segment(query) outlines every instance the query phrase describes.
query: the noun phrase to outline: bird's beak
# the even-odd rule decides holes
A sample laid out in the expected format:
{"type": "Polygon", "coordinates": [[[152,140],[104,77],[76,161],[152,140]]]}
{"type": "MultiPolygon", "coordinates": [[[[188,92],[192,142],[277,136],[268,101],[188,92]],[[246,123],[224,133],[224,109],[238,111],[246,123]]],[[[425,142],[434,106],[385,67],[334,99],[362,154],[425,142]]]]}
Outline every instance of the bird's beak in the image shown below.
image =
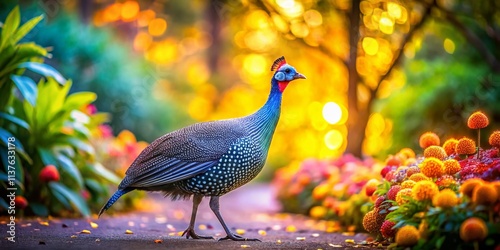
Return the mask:
{"type": "Polygon", "coordinates": [[[297,79],[306,79],[306,78],[303,74],[297,73],[296,73],[293,78],[294,80],[297,79]]]}

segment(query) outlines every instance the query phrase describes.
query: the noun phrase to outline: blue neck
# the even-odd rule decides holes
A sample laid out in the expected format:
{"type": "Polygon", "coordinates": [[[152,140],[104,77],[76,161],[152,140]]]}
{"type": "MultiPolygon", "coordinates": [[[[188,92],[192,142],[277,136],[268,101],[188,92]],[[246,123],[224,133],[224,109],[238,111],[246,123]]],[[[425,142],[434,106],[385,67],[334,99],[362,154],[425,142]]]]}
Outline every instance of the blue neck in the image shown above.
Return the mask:
{"type": "Polygon", "coordinates": [[[255,113],[249,116],[251,128],[250,133],[252,137],[257,137],[256,139],[260,140],[263,146],[266,155],[268,150],[276,127],[280,116],[282,94],[279,89],[277,80],[273,78],[271,86],[271,90],[267,101],[262,108],[261,108],[255,113]]]}

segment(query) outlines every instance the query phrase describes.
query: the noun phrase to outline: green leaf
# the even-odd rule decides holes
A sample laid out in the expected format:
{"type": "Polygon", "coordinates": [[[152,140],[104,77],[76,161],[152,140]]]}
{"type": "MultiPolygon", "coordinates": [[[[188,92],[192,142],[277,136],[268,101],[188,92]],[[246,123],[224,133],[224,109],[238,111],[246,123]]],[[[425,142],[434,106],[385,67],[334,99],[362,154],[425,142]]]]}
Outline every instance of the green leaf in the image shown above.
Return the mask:
{"type": "Polygon", "coordinates": [[[62,154],[57,154],[56,156],[60,164],[60,165],[64,170],[67,173],[75,180],[79,188],[83,188],[83,180],[80,172],[76,165],[75,165],[71,159],[66,156],[62,154]]]}
{"type": "Polygon", "coordinates": [[[49,213],[48,208],[44,205],[39,203],[33,202],[29,202],[28,208],[29,207],[30,207],[34,214],[38,216],[44,216],[44,217],[49,215],[49,213]]]}
{"type": "Polygon", "coordinates": [[[13,60],[17,63],[20,63],[29,60],[30,58],[37,57],[43,57],[47,55],[47,50],[44,48],[32,42],[28,42],[30,43],[25,43],[17,45],[15,57],[13,60]]]}
{"type": "Polygon", "coordinates": [[[93,147],[89,144],[77,138],[71,137],[72,138],[68,138],[67,141],[69,143],[76,148],[83,151],[89,153],[87,154],[94,155],[95,153],[95,151],[93,147]]]}
{"type": "Polygon", "coordinates": [[[90,166],[96,174],[115,184],[119,184],[121,181],[121,179],[116,175],[112,172],[106,168],[101,164],[98,161],[90,166]]]}
{"type": "Polygon", "coordinates": [[[30,128],[29,124],[25,121],[17,117],[6,113],[0,112],[0,118],[2,118],[11,122],[18,125],[19,126],[24,128],[29,131],[30,129],[30,128]]]}
{"type": "Polygon", "coordinates": [[[61,183],[57,182],[51,182],[48,184],[51,189],[51,191],[55,192],[59,192],[62,196],[66,197],[79,212],[86,217],[90,217],[90,210],[83,198],[78,194],[61,183]]]}
{"type": "Polygon", "coordinates": [[[34,81],[30,78],[25,76],[11,75],[11,79],[16,85],[22,96],[33,106],[35,106],[37,97],[37,87],[34,81]]]}
{"type": "Polygon", "coordinates": [[[37,148],[38,151],[41,159],[44,165],[57,165],[58,162],[56,157],[49,149],[41,148],[37,148]]]}
{"type": "Polygon", "coordinates": [[[16,43],[20,40],[34,28],[44,17],[45,16],[41,15],[31,19],[22,25],[14,34],[11,39],[12,43],[16,43]]]}
{"type": "Polygon", "coordinates": [[[17,66],[20,68],[25,68],[37,73],[45,77],[51,77],[55,80],[60,84],[63,85],[66,83],[66,79],[55,69],[47,64],[35,62],[24,62],[17,66]]]}
{"type": "Polygon", "coordinates": [[[87,105],[91,103],[97,99],[97,95],[95,93],[91,92],[77,92],[79,93],[70,94],[72,95],[68,96],[63,106],[63,109],[68,110],[72,110],[81,108],[82,106],[87,105]]]}
{"type": "Polygon", "coordinates": [[[1,206],[4,210],[8,210],[9,208],[9,206],[6,201],[2,198],[0,198],[0,208],[1,206]]]}
{"type": "Polygon", "coordinates": [[[1,36],[2,34],[2,40],[0,46],[0,51],[4,46],[4,45],[8,43],[8,41],[14,33],[17,28],[19,27],[20,21],[20,15],[19,6],[16,6],[8,15],[2,29],[1,36]]]}

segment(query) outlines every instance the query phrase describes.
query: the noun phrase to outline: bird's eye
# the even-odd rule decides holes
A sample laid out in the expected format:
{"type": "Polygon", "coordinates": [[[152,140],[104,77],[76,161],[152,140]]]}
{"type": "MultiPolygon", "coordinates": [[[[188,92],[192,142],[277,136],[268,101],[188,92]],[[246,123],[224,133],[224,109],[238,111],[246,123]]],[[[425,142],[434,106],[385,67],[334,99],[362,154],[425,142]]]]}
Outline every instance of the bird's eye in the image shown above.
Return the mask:
{"type": "Polygon", "coordinates": [[[290,73],[291,70],[290,69],[286,69],[285,72],[286,73],[290,73]]]}

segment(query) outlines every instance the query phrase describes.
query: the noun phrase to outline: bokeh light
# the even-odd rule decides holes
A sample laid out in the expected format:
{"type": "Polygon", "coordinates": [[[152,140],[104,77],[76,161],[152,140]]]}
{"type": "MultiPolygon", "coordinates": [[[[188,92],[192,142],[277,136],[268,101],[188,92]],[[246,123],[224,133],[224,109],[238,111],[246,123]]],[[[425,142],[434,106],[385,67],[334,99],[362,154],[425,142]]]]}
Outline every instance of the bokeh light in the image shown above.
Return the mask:
{"type": "Polygon", "coordinates": [[[340,106],[337,103],[333,102],[327,102],[324,106],[322,112],[323,118],[330,124],[335,124],[339,122],[341,120],[342,116],[342,110],[340,106]]]}

